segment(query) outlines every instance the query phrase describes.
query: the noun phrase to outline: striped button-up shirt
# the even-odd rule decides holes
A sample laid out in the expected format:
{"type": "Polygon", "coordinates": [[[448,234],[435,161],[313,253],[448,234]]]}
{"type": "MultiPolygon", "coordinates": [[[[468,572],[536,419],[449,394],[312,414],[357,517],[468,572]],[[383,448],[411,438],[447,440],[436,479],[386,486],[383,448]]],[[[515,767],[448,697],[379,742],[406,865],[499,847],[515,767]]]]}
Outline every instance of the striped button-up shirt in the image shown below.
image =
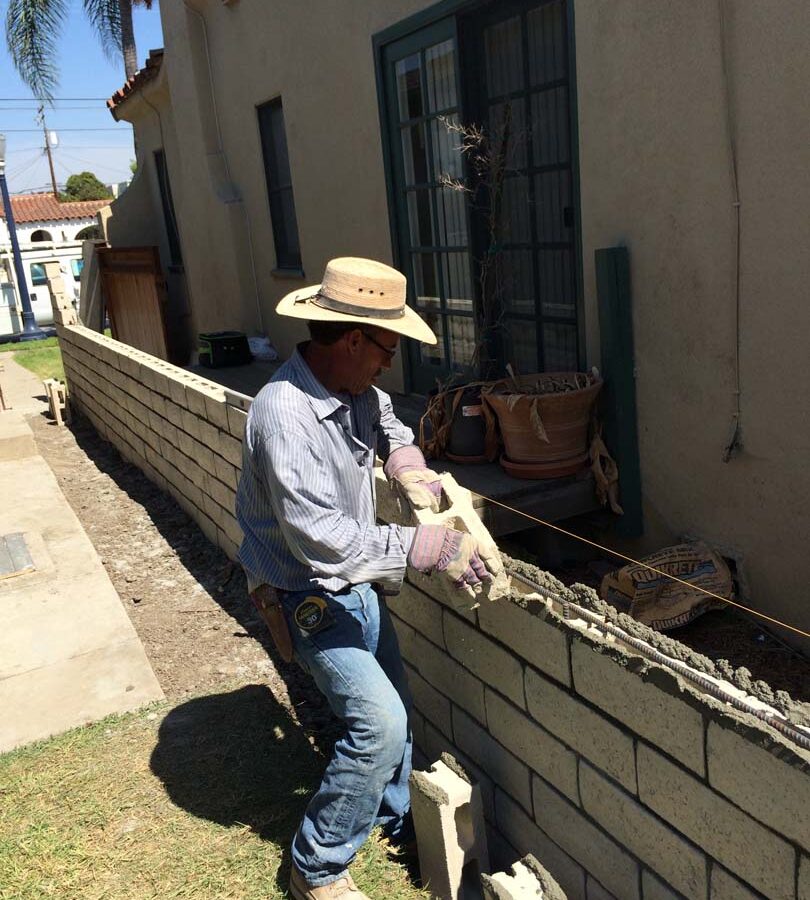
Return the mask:
{"type": "Polygon", "coordinates": [[[321,588],[335,592],[350,584],[376,581],[395,588],[402,582],[415,529],[401,525],[376,525],[374,475],[375,454],[385,460],[393,449],[413,442],[413,432],[395,417],[389,396],[374,386],[359,396],[330,392],[317,380],[297,349],[256,396],[248,414],[243,449],[243,467],[236,498],[237,518],[244,534],[238,557],[247,575],[249,590],[263,583],[291,591],[321,588]]]}

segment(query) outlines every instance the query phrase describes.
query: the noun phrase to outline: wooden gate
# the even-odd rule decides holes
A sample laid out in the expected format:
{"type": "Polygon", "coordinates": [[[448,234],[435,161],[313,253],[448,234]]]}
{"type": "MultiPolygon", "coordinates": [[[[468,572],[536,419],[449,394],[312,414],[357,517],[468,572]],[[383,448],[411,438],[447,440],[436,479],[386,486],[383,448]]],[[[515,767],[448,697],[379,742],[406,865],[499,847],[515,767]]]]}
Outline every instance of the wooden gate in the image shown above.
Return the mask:
{"type": "Polygon", "coordinates": [[[167,297],[165,280],[161,268],[157,247],[114,248],[106,247],[97,251],[107,309],[112,335],[115,339],[162,359],[169,360],[166,327],[166,309],[167,297]]]}

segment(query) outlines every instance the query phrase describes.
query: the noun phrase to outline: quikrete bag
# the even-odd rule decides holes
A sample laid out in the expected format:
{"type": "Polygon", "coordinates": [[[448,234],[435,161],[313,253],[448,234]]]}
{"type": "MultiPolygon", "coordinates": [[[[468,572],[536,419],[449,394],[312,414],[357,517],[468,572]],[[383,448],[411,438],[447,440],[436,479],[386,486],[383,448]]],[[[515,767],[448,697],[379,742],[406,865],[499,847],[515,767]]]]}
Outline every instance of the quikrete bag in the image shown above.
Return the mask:
{"type": "Polygon", "coordinates": [[[706,611],[723,608],[725,604],[703,593],[699,588],[729,599],[733,598],[733,582],[730,570],[721,556],[705,543],[695,542],[665,548],[639,561],[665,574],[661,574],[638,564],[631,564],[604,576],[600,588],[601,598],[641,622],[657,630],[664,631],[684,625],[706,611]],[[666,575],[675,576],[682,581],[674,581],[666,575]]]}

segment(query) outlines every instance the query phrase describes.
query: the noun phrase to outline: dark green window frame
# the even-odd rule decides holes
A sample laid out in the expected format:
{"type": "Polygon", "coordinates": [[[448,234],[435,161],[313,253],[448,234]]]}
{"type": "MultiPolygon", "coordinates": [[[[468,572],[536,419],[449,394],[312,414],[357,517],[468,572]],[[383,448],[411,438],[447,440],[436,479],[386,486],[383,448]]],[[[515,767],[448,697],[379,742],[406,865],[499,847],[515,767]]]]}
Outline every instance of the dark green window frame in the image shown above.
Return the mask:
{"type": "MultiPolygon", "coordinates": [[[[373,40],[391,233],[395,265],[412,278],[408,247],[403,247],[402,235],[409,228],[395,174],[401,158],[395,139],[393,108],[396,98],[392,92],[391,61],[385,54],[397,42],[404,52],[416,52],[428,42],[451,29],[458,35],[457,49],[460,72],[459,84],[465,121],[480,121],[482,89],[474,74],[482,62],[480,46],[470,36],[477,26],[480,36],[483,22],[507,19],[509,15],[522,15],[525,24],[526,12],[555,2],[491,2],[487,0],[445,0],[373,36],[373,40]]],[[[573,0],[562,0],[567,56],[564,81],[567,85],[568,121],[567,135],[570,145],[570,198],[564,211],[565,225],[571,236],[563,241],[540,240],[533,225],[531,247],[534,251],[562,249],[568,254],[569,310],[563,315],[547,307],[525,315],[513,309],[511,316],[514,328],[520,331],[522,321],[528,330],[536,330],[538,368],[549,370],[543,359],[544,325],[552,328],[558,323],[566,329],[571,364],[581,368],[585,365],[585,345],[578,152],[577,111],[573,9],[573,0]]],[[[421,364],[417,347],[408,354],[406,377],[408,390],[427,391],[440,378],[453,374],[448,368],[432,377],[421,364]]],[[[506,361],[503,335],[488,348],[496,367],[501,368],[506,361]]],[[[470,224],[476,259],[480,261],[481,248],[485,243],[474,217],[470,224]]],[[[525,174],[533,180],[543,174],[543,165],[528,165],[525,174]]],[[[536,260],[534,265],[534,298],[538,297],[539,280],[536,260]]],[[[462,373],[456,368],[455,375],[490,376],[498,372],[462,373]]],[[[528,82],[521,94],[528,98],[531,90],[528,82]]],[[[476,315],[480,309],[480,298],[476,296],[476,315]]],[[[518,241],[512,249],[524,249],[518,241]]],[[[412,290],[409,302],[416,306],[412,290]]],[[[428,251],[438,248],[424,247],[428,251]]]]}

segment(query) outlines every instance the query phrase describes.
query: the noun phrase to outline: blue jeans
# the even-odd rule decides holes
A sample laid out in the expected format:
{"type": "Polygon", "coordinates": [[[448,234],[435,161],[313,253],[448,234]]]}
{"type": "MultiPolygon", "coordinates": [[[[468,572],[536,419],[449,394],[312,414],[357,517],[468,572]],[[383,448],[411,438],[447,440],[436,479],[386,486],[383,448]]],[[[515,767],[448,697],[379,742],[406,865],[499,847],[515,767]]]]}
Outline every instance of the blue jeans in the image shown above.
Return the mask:
{"type": "Polygon", "coordinates": [[[319,788],[307,808],[292,845],[292,859],[309,884],[315,886],[330,883],[343,875],[374,827],[379,825],[391,837],[398,838],[410,805],[408,782],[411,769],[412,740],[408,721],[411,699],[396,637],[388,610],[370,584],[359,584],[341,595],[315,590],[286,594],[283,601],[297,661],[312,677],[336,716],[346,724],[346,732],[336,744],[319,788]],[[326,606],[305,604],[305,597],[318,597],[326,606]]]}

